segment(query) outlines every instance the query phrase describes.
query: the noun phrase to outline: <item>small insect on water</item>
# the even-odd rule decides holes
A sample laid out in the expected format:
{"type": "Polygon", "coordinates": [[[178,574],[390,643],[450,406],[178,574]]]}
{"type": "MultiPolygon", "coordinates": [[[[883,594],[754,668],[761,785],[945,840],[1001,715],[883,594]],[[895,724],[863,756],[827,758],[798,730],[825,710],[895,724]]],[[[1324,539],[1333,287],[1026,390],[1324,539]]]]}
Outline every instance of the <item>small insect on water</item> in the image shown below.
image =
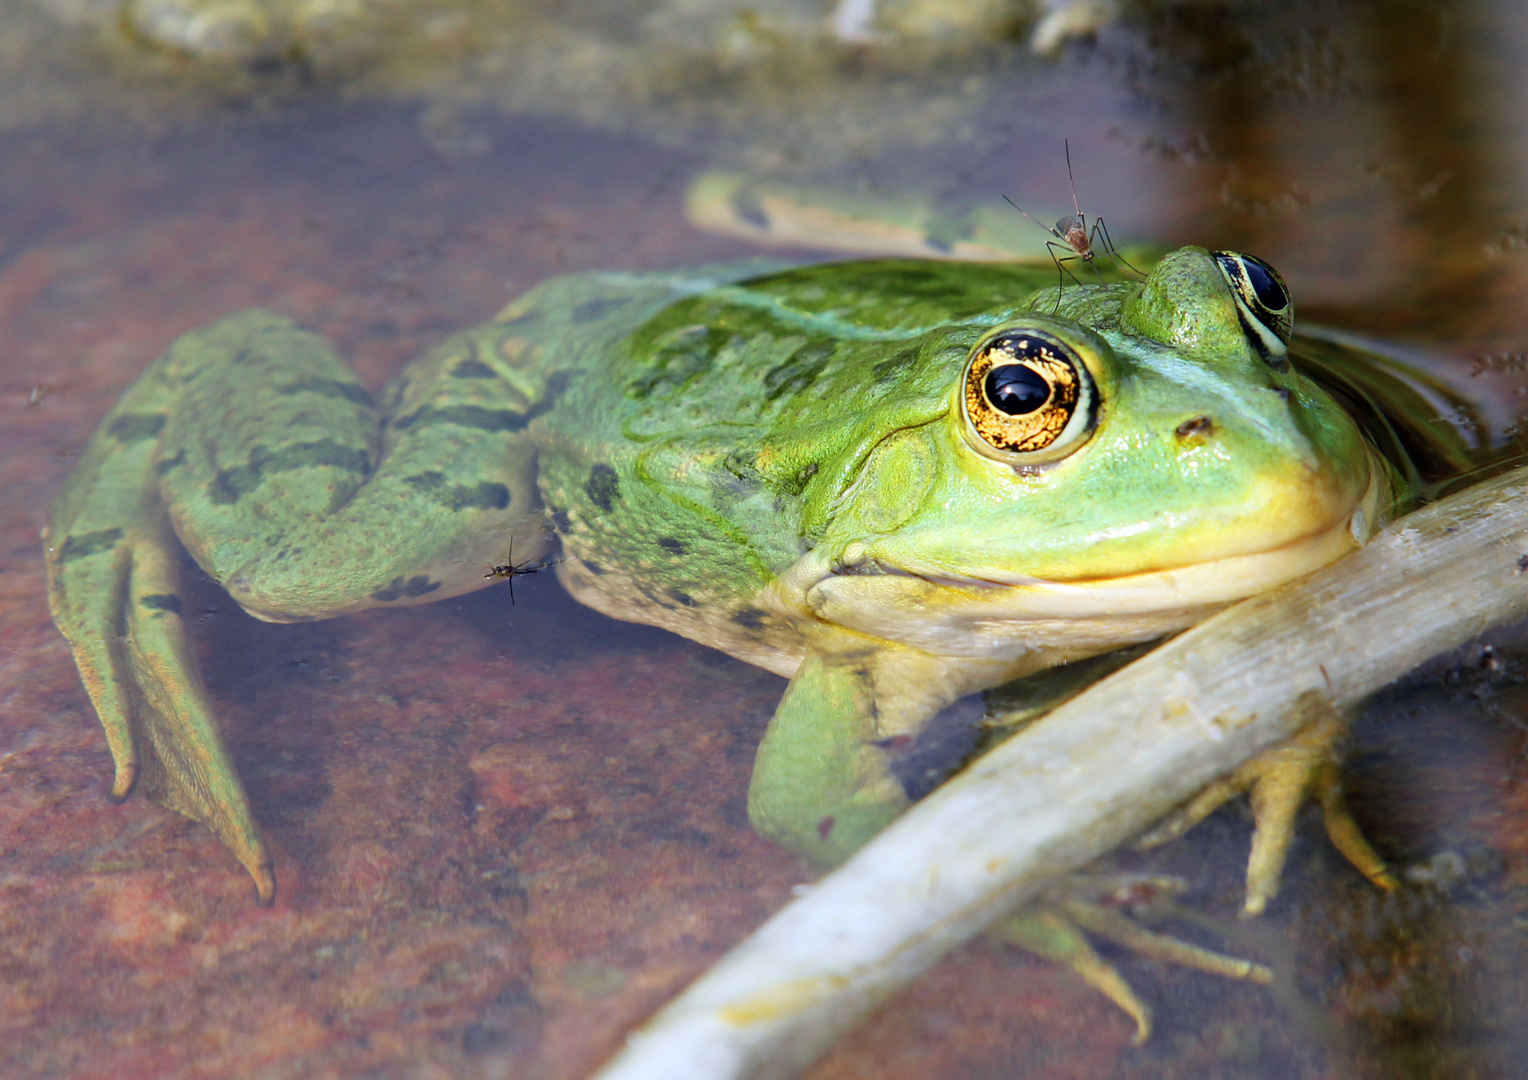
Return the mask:
{"type": "Polygon", "coordinates": [[[1099,244],[1106,255],[1138,276],[1145,277],[1140,271],[1119,255],[1102,216],[1095,217],[1091,229],[1077,197],[1069,151],[1069,140],[1063,140],[1069,180],[1074,202],[1074,214],[1063,216],[1052,227],[1047,227],[1019,207],[1006,195],[1002,196],[1014,209],[1056,238],[1045,245],[1058,271],[1058,290],[1055,309],[1059,309],[1064,278],[1070,276],[1075,283],[1081,285],[1076,276],[1063,264],[1080,259],[1092,266],[1097,274],[1095,242],[1099,244]],[[1063,250],[1071,253],[1064,256],[1058,256],[1057,252],[1063,250]]]}
{"type": "Polygon", "coordinates": [[[504,564],[490,566],[484,578],[508,579],[511,604],[515,604],[513,581],[514,577],[531,575],[564,560],[559,559],[530,563],[515,563],[513,559],[513,538],[511,537],[509,549],[509,561],[504,564]]]}

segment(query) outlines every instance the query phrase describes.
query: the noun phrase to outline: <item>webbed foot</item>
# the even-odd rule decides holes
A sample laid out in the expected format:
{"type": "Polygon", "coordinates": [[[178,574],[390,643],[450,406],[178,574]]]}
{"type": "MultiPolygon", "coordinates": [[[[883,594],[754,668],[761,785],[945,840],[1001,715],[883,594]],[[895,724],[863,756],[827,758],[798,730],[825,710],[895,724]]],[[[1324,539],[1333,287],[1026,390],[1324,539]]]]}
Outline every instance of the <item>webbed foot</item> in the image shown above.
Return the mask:
{"type": "Polygon", "coordinates": [[[1085,878],[1072,879],[1047,898],[1003,919],[990,931],[999,938],[1053,962],[1068,967],[1127,1014],[1136,1023],[1135,1045],[1146,1043],[1152,1031],[1152,1010],[1136,993],[1116,967],[1097,953],[1087,935],[1103,937],[1147,958],[1199,970],[1229,978],[1267,984],[1272,981],[1271,969],[1255,962],[1219,953],[1145,928],[1117,908],[1102,902],[1101,892],[1119,893],[1140,890],[1178,892],[1184,884],[1173,879],[1128,876],[1095,882],[1085,878]]]}
{"type": "Polygon", "coordinates": [[[1139,847],[1150,848],[1178,837],[1231,799],[1249,791],[1255,824],[1248,870],[1243,917],[1260,915],[1277,892],[1300,809],[1309,798],[1320,805],[1326,830],[1333,844],[1366,878],[1384,891],[1394,890],[1398,882],[1365,837],[1347,808],[1341,785],[1339,745],[1347,727],[1338,712],[1328,704],[1318,708],[1311,722],[1287,742],[1262,753],[1224,779],[1212,784],[1136,841],[1139,847]]]}

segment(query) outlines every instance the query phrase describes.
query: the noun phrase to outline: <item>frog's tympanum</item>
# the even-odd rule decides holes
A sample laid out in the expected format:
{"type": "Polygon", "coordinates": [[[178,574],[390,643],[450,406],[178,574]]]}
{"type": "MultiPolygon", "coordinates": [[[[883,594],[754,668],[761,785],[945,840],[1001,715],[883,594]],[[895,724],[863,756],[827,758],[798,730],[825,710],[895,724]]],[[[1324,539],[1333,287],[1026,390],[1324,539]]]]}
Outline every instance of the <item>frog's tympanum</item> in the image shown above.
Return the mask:
{"type": "MultiPolygon", "coordinates": [[[[555,572],[575,598],[613,617],[661,626],[791,679],[757,754],[748,802],[759,831],[824,866],[840,862],[909,805],[891,759],[962,695],[1184,627],[1229,603],[1300,576],[1355,549],[1391,512],[1401,485],[1335,400],[1288,363],[1292,305],[1279,276],[1252,256],[1188,247],[1165,256],[1145,281],[1057,286],[1052,268],[901,260],[653,274],[594,273],[551,280],[411,365],[376,402],[321,339],[268,312],[246,311],[181,337],[135,384],[99,428],[53,510],[45,542],[53,608],[103,723],[116,765],[115,796],[135,787],[213,829],[247,868],[265,900],[276,888],[270,862],[189,652],[177,568],[180,543],[250,614],[289,623],[434,601],[485,586],[484,565],[559,557],[555,572]]],[[[1299,800],[1328,761],[1317,752],[1272,767],[1269,852],[1281,853],[1299,800]]],[[[1344,846],[1376,877],[1384,871],[1358,838],[1344,846]]],[[[1279,874],[1276,864],[1249,884],[1265,900],[1279,874]]]]}

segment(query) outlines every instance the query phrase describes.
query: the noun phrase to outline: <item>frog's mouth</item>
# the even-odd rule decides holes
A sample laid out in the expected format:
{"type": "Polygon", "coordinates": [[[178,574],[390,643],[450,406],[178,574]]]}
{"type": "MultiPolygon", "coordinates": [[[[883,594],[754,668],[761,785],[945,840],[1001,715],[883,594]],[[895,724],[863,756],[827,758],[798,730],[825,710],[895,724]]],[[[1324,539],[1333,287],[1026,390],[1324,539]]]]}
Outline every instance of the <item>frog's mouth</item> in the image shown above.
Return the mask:
{"type": "Polygon", "coordinates": [[[1100,579],[1055,581],[992,569],[965,574],[913,563],[895,566],[872,560],[853,565],[818,567],[802,598],[817,618],[946,655],[983,655],[1051,648],[1087,651],[1145,639],[1193,624],[1224,606],[1304,576],[1361,547],[1389,509],[1390,483],[1384,468],[1375,467],[1366,490],[1346,514],[1317,531],[1266,550],[1214,558],[1176,567],[1100,579]]]}

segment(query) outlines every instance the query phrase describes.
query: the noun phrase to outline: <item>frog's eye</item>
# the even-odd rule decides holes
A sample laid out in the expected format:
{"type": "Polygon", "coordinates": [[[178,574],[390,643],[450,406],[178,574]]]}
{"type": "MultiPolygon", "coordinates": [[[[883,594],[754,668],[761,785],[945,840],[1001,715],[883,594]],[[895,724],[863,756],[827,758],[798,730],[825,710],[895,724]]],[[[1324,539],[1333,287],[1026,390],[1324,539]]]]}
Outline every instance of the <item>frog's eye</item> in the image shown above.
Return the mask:
{"type": "Polygon", "coordinates": [[[1293,308],[1287,289],[1278,273],[1264,261],[1253,256],[1231,252],[1218,251],[1212,253],[1222,273],[1231,287],[1240,320],[1247,337],[1263,357],[1276,367],[1282,368],[1287,362],[1287,347],[1292,332],[1293,308]]]}
{"type": "Polygon", "coordinates": [[[1091,374],[1074,349],[1049,334],[1030,329],[1005,329],[977,346],[966,368],[963,399],[969,441],[978,451],[1003,461],[1031,463],[1052,460],[1070,453],[1092,430],[1096,393],[1091,374]]]}

